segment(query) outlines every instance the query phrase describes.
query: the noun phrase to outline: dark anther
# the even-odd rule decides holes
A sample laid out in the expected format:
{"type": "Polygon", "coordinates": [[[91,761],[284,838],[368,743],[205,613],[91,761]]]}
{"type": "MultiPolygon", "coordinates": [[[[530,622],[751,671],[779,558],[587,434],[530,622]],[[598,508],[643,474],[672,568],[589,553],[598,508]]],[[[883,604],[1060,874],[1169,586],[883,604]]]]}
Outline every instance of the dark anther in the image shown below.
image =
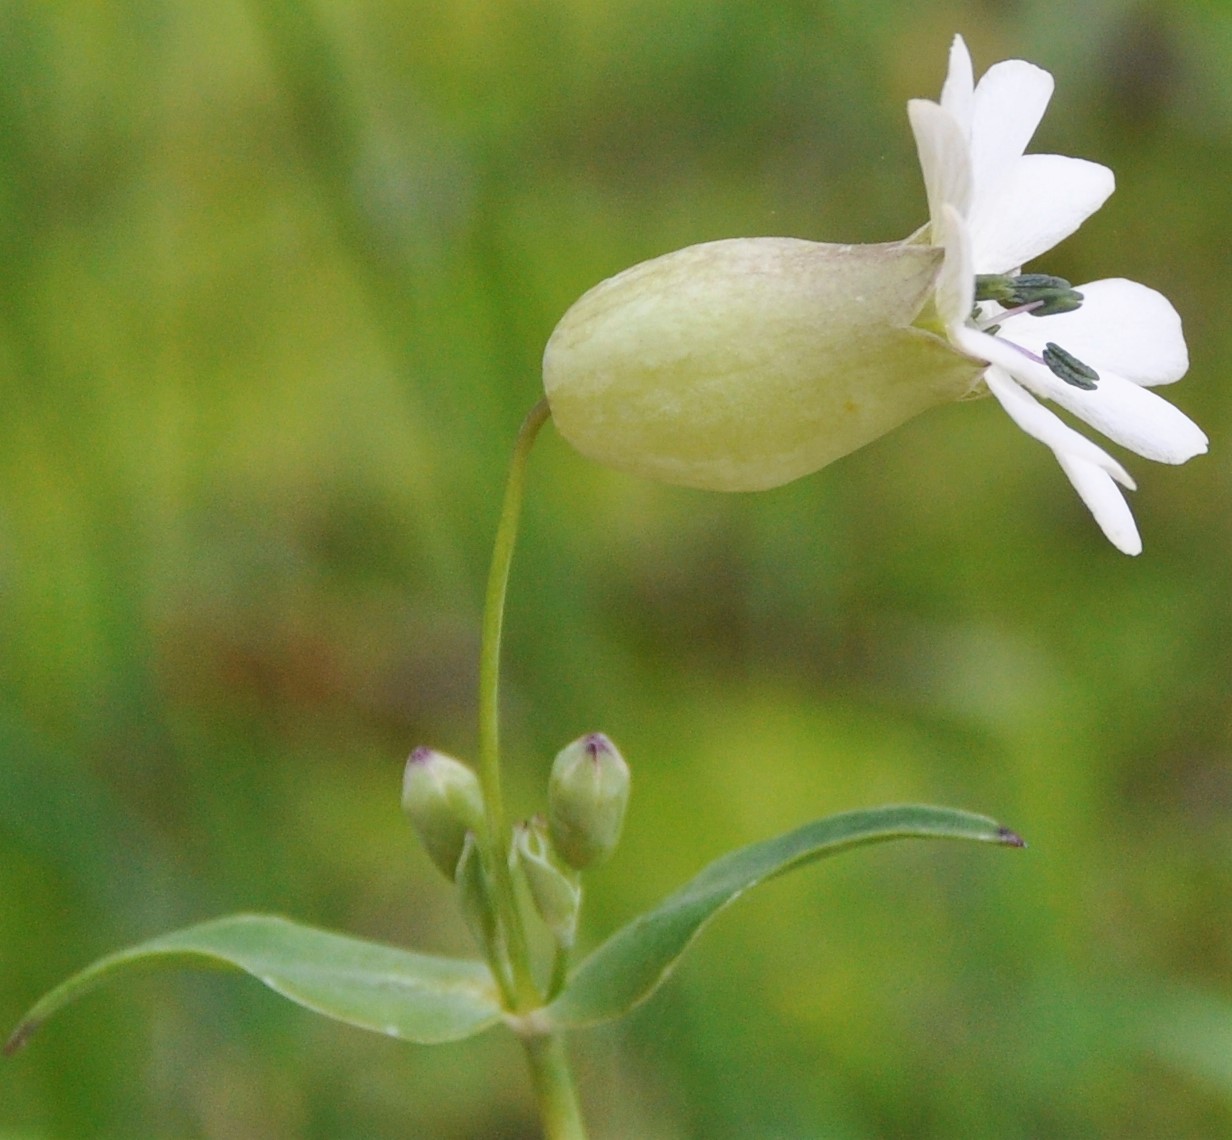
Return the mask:
{"type": "Polygon", "coordinates": [[[979,301],[994,301],[1006,308],[1033,307],[1027,310],[1032,316],[1047,316],[1076,310],[1082,305],[1083,297],[1066,279],[1044,274],[1021,274],[1017,275],[977,275],[975,299],[979,301]]]}
{"type": "Polygon", "coordinates": [[[1043,361],[1052,372],[1068,384],[1084,390],[1096,390],[1099,377],[1097,372],[1054,343],[1050,342],[1045,345],[1042,355],[1043,361]]]}

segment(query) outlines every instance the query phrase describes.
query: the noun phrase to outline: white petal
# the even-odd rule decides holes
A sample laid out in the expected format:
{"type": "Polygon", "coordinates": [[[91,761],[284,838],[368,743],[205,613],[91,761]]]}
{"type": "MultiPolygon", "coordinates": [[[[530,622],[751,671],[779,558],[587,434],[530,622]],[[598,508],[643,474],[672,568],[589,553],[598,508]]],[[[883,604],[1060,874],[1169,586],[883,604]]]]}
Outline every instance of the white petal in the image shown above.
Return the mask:
{"type": "Polygon", "coordinates": [[[1033,394],[1051,399],[1116,442],[1145,457],[1162,463],[1179,464],[1207,450],[1208,439],[1198,426],[1175,407],[1152,392],[1112,372],[1101,372],[1096,390],[1079,389],[1055,376],[1047,366],[1032,360],[1006,340],[966,329],[950,333],[962,350],[1000,365],[1033,394]]]}
{"type": "Polygon", "coordinates": [[[988,187],[977,179],[976,199],[969,215],[977,273],[1004,273],[1028,262],[1070,235],[1103,204],[1116,186],[1110,169],[1084,160],[1054,155],[1030,155],[1020,158],[997,187],[988,187]]]}
{"type": "Polygon", "coordinates": [[[961,35],[955,35],[950,49],[948,70],[940,101],[941,106],[952,115],[969,138],[972,124],[974,80],[971,56],[961,35]]]}
{"type": "Polygon", "coordinates": [[[972,186],[968,144],[963,131],[952,115],[938,104],[925,100],[909,100],[908,114],[916,142],[927,194],[930,216],[935,228],[941,216],[943,206],[948,203],[965,215],[971,204],[972,186]]]}
{"type": "Polygon", "coordinates": [[[984,377],[987,386],[1009,416],[1021,429],[1059,454],[1063,453],[1098,467],[1124,486],[1132,490],[1135,486],[1133,480],[1118,462],[1096,445],[1065,424],[1059,417],[1042,406],[999,367],[991,366],[984,377]]]}
{"type": "Polygon", "coordinates": [[[1082,459],[1059,452],[1055,457],[1107,538],[1123,553],[1136,556],[1142,549],[1142,543],[1132,514],[1122,495],[1106,472],[1082,459]]]}
{"type": "Polygon", "coordinates": [[[1081,308],[1073,312],[1038,318],[1025,315],[1009,319],[1002,327],[1005,338],[1040,354],[1046,342],[1053,341],[1101,373],[1106,369],[1143,386],[1166,384],[1181,378],[1188,368],[1188,355],[1179,315],[1165,296],[1146,286],[1123,279],[1108,279],[1077,286],[1084,298],[1081,308]]]}
{"type": "Polygon", "coordinates": [[[936,229],[935,241],[945,249],[945,257],[935,285],[935,303],[938,314],[947,327],[963,325],[970,316],[974,303],[975,274],[972,265],[969,236],[965,222],[956,209],[947,203],[942,206],[936,229]]]}
{"type": "Polygon", "coordinates": [[[1052,76],[1046,71],[1020,59],[997,63],[986,72],[975,89],[971,133],[973,172],[979,192],[996,191],[1001,181],[1009,175],[1015,162],[1021,158],[1045,111],[1054,87],[1052,76]]]}

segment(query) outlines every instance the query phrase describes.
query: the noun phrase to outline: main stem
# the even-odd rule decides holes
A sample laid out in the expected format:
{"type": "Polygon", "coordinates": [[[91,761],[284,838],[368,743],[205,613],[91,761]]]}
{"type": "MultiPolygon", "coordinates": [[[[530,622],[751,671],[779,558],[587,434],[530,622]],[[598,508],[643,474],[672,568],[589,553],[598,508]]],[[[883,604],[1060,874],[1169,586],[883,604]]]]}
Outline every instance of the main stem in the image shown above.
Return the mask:
{"type": "Polygon", "coordinates": [[[545,1132],[545,1140],[586,1140],[586,1132],[568,1063],[563,1036],[558,1034],[523,1039],[528,1058],[545,1132]]]}
{"type": "MultiPolygon", "coordinates": [[[[544,1000],[532,973],[526,935],[509,865],[511,835],[501,787],[499,735],[499,665],[507,587],[521,509],[528,456],[539,430],[551,415],[545,398],[529,411],[521,426],[514,449],[488,577],[482,632],[479,677],[479,776],[485,803],[487,827],[484,851],[497,911],[506,936],[512,987],[504,995],[513,1012],[526,1012],[540,1006],[544,1000]]],[[[585,1140],[586,1135],[561,1033],[522,1037],[544,1125],[546,1140],[585,1140]]]]}

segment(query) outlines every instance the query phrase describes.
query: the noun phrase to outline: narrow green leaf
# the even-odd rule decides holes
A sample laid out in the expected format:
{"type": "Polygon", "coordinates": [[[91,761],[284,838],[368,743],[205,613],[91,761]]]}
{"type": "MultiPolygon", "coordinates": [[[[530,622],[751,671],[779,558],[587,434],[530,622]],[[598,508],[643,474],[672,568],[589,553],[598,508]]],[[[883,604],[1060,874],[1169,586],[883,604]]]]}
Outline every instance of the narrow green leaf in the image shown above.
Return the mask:
{"type": "Polygon", "coordinates": [[[500,1019],[502,1009],[488,968],[481,962],[430,956],[325,931],[267,915],[234,915],[173,932],[100,959],[50,991],[32,1008],[3,1047],[6,1054],[17,1051],[49,1016],[66,1004],[115,976],[179,966],[241,970],[290,1000],[338,1021],[421,1044],[458,1040],[480,1032],[500,1019]]]}
{"type": "Polygon", "coordinates": [[[614,934],[579,965],[561,995],[544,1009],[545,1023],[560,1029],[596,1024],[622,1015],[655,992],[707,921],[749,888],[792,869],[858,845],[901,838],[937,838],[971,840],[1024,847],[1021,838],[989,818],[945,808],[909,805],[848,812],[816,821],[777,838],[756,843],[721,857],[653,910],[641,916],[614,934]]]}

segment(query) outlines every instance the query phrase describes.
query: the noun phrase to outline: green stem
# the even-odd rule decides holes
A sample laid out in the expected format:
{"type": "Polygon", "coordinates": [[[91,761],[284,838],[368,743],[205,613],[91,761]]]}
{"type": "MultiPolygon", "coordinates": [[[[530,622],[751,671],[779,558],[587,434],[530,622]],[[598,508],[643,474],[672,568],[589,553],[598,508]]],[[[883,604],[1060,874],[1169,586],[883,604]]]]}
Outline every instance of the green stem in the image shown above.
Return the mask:
{"type": "MultiPolygon", "coordinates": [[[[485,601],[479,672],[479,776],[485,802],[486,820],[485,853],[497,911],[505,932],[514,992],[504,995],[516,1013],[537,1008],[544,1001],[532,973],[526,935],[509,865],[511,835],[501,787],[499,736],[499,667],[506,594],[523,495],[527,460],[537,433],[551,414],[545,398],[533,407],[522,423],[514,450],[494,545],[485,601]]],[[[561,1033],[523,1038],[547,1140],[586,1140],[586,1135],[561,1033]]],[[[551,985],[559,989],[562,963],[559,957],[551,985]]]]}
{"type": "Polygon", "coordinates": [[[485,600],[479,672],[479,776],[485,803],[487,826],[485,852],[499,917],[506,933],[515,991],[511,996],[516,1011],[524,1011],[539,1005],[541,998],[531,970],[526,937],[509,867],[510,831],[501,788],[499,737],[499,663],[507,586],[523,496],[527,460],[536,435],[551,413],[545,398],[529,411],[520,429],[513,454],[500,518],[495,538],[485,600]]]}
{"type": "Polygon", "coordinates": [[[586,1140],[586,1132],[569,1067],[562,1034],[529,1037],[523,1040],[543,1120],[545,1140],[586,1140]]]}

